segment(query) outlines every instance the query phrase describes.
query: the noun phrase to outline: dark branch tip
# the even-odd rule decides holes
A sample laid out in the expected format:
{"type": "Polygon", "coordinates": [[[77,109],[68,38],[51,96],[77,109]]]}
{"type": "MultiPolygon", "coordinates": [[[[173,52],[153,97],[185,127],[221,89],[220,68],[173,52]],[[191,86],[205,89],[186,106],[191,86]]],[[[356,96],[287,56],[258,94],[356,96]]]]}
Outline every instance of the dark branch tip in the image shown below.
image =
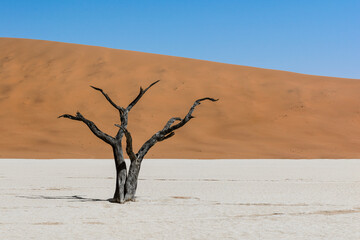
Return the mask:
{"type": "Polygon", "coordinates": [[[149,86],[150,87],[154,85],[160,81],[161,80],[158,80],[156,81],[149,86]]]}
{"type": "Polygon", "coordinates": [[[78,110],[76,113],[76,117],[80,118],[84,118],[82,115],[78,110]]]}
{"type": "Polygon", "coordinates": [[[158,80],[154,82],[147,87],[144,91],[145,92],[149,89],[154,85],[160,81],[161,80],[158,80]]]}
{"type": "Polygon", "coordinates": [[[200,102],[205,100],[209,100],[213,102],[217,101],[220,99],[209,98],[211,97],[207,97],[203,98],[196,100],[196,102],[200,102]]]}
{"type": "Polygon", "coordinates": [[[90,87],[98,91],[104,92],[103,91],[103,90],[94,86],[90,85],[90,87]]]}

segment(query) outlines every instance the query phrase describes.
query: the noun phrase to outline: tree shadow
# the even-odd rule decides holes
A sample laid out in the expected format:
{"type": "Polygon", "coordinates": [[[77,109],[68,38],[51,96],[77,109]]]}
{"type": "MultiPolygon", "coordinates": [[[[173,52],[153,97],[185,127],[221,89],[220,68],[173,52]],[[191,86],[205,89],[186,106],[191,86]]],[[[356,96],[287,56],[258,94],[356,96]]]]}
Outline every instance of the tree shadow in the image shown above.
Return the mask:
{"type": "Polygon", "coordinates": [[[90,198],[82,197],[77,195],[69,196],[50,196],[38,195],[34,195],[32,196],[18,196],[16,197],[31,199],[40,199],[57,200],[74,200],[77,202],[90,202],[105,201],[109,201],[109,199],[104,199],[90,198]]]}

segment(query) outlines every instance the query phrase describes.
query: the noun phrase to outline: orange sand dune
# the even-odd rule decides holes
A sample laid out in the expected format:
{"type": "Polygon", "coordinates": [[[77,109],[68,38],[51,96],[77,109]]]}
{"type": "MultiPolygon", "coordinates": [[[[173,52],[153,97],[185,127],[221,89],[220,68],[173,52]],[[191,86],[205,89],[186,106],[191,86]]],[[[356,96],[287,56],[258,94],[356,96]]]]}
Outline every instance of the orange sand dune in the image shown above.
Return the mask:
{"type": "Polygon", "coordinates": [[[94,121],[100,129],[112,135],[117,132],[118,114],[99,92],[95,91],[88,86],[93,85],[104,89],[119,105],[127,106],[137,94],[140,86],[145,87],[159,78],[161,82],[154,86],[130,112],[128,129],[133,133],[135,149],[139,148],[152,134],[161,129],[168,119],[175,116],[183,117],[195,99],[210,96],[221,100],[215,103],[205,102],[196,109],[193,120],[177,131],[175,137],[155,145],[148,154],[148,158],[360,158],[360,80],[313,76],[281,71],[271,70],[159,55],[89,46],[34,40],[0,38],[0,158],[112,158],[112,152],[109,146],[95,137],[82,122],[56,118],[63,113],[74,114],[78,110],[86,117],[94,121]]]}

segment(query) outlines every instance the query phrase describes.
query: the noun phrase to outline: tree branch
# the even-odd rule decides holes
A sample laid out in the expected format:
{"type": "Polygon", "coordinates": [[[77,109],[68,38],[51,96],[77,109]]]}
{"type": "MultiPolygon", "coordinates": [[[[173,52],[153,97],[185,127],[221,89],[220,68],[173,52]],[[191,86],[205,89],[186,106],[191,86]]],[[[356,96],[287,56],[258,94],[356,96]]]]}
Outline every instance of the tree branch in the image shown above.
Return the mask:
{"type": "Polygon", "coordinates": [[[149,89],[154,85],[160,81],[161,80],[156,80],[158,81],[153,82],[150,86],[145,89],[145,90],[140,87],[140,91],[137,97],[130,103],[126,109],[128,111],[130,111],[132,108],[141,98],[146,92],[149,89]]]}
{"type": "Polygon", "coordinates": [[[115,126],[119,127],[124,133],[126,137],[126,151],[131,161],[132,161],[136,160],[136,155],[133,151],[132,141],[132,137],[129,131],[125,128],[120,125],[116,124],[115,125],[115,126]]]}
{"type": "MultiPolygon", "coordinates": [[[[120,119],[121,123],[127,125],[127,111],[123,108],[114,103],[110,97],[109,97],[107,93],[106,93],[101,89],[93,86],[89,86],[96,90],[101,92],[106,99],[107,99],[109,103],[119,111],[120,115],[120,119]]],[[[115,137],[116,140],[119,140],[123,137],[122,132],[120,128],[115,137]]]]}
{"type": "Polygon", "coordinates": [[[168,129],[175,121],[181,121],[181,118],[177,117],[174,117],[170,119],[164,127],[164,129],[168,129]]]}
{"type": "Polygon", "coordinates": [[[85,123],[93,133],[95,135],[99,138],[103,140],[105,142],[111,145],[113,145],[115,141],[114,138],[105,133],[98,129],[98,127],[91,121],[87,119],[79,112],[77,112],[75,116],[67,114],[62,115],[57,118],[67,118],[72,120],[81,121],[85,123]]]}
{"type": "Polygon", "coordinates": [[[121,114],[124,112],[124,108],[121,107],[114,103],[108,95],[109,94],[107,94],[101,89],[93,86],[89,86],[96,90],[101,92],[103,95],[111,105],[120,111],[120,115],[121,114]]]}
{"type": "Polygon", "coordinates": [[[172,132],[167,135],[163,136],[159,136],[157,140],[158,141],[162,141],[167,139],[175,135],[175,134],[176,133],[172,132]]]}
{"type": "MultiPolygon", "coordinates": [[[[200,105],[202,101],[207,100],[214,102],[219,100],[217,99],[206,97],[207,98],[202,98],[195,101],[193,105],[190,109],[186,116],[181,120],[180,121],[179,123],[172,126],[167,124],[166,125],[162,131],[160,131],[161,133],[165,135],[170,133],[179,128],[183,126],[190,120],[193,118],[192,114],[196,107],[196,106],[200,105]]],[[[167,122],[169,123],[174,117],[167,122]]],[[[178,120],[177,117],[176,120],[178,120]]]]}
{"type": "Polygon", "coordinates": [[[209,100],[213,102],[218,101],[218,99],[210,98],[206,97],[208,98],[204,98],[196,100],[185,117],[183,119],[175,117],[170,119],[164,127],[164,128],[153,135],[149,140],[144,143],[140,149],[137,154],[137,158],[142,159],[152,146],[154,146],[158,141],[162,141],[171,137],[175,135],[174,130],[175,130],[185,125],[190,119],[195,118],[191,115],[195,109],[195,107],[205,100],[209,100]],[[175,121],[180,121],[178,124],[172,125],[175,121]]]}

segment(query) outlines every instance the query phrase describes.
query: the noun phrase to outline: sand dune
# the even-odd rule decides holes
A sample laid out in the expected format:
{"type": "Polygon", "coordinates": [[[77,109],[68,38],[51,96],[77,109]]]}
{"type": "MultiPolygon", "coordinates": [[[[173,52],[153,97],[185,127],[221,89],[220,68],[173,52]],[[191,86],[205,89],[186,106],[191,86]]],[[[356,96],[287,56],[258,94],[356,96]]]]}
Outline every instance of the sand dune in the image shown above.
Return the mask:
{"type": "Polygon", "coordinates": [[[145,86],[158,79],[162,81],[147,93],[130,114],[129,129],[133,134],[136,149],[154,133],[159,130],[171,116],[184,116],[195,99],[207,96],[221,99],[216,103],[205,103],[198,107],[195,113],[196,118],[183,128],[177,131],[174,137],[155,146],[147,156],[151,158],[360,158],[360,81],[355,79],[345,79],[315,76],[182,58],[89,46],[34,40],[0,38],[0,158],[112,158],[110,147],[98,140],[82,123],[56,117],[64,113],[74,114],[78,110],[85,116],[95,122],[101,130],[113,135],[118,129],[113,125],[119,121],[117,113],[100,94],[88,86],[93,85],[104,89],[119,105],[126,106],[137,94],[140,86],[145,86]]]}

